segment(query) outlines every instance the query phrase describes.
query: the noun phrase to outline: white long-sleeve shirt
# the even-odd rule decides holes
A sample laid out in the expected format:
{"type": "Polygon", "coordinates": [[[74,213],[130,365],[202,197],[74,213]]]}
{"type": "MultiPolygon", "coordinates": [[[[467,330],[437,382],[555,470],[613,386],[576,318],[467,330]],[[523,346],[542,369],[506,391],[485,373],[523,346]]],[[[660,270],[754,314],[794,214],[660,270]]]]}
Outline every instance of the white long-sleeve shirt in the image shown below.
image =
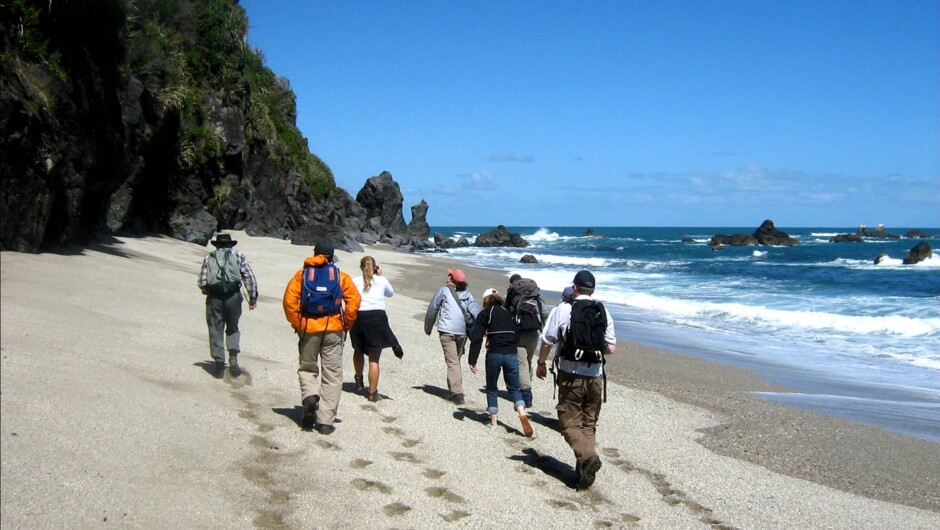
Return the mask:
{"type": "Polygon", "coordinates": [[[390,283],[382,276],[375,275],[372,279],[372,283],[368,291],[364,290],[364,280],[362,276],[353,279],[354,283],[361,294],[362,301],[358,311],[377,310],[386,310],[385,298],[394,296],[395,293],[390,283]]]}
{"type": "MultiPolygon", "coordinates": [[[[571,304],[561,303],[553,309],[546,322],[540,337],[543,343],[553,345],[559,344],[563,341],[570,323],[571,309],[571,304]]],[[[603,363],[590,363],[566,360],[560,357],[560,353],[555,353],[559,360],[559,369],[569,373],[590,377],[600,377],[603,373],[603,363]]],[[[607,322],[605,333],[605,343],[616,345],[614,322],[608,310],[604,306],[607,322]]],[[[580,295],[575,299],[593,299],[587,295],[580,295]]]]}

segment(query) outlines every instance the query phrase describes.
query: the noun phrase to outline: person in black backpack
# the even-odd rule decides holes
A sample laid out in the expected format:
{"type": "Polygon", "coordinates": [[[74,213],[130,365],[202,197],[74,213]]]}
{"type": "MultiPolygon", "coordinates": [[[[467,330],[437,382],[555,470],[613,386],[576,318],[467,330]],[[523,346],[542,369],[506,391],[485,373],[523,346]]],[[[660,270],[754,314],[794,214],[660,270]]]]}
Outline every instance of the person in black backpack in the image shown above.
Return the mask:
{"type": "Polygon", "coordinates": [[[486,340],[486,357],[485,361],[486,379],[487,410],[490,414],[492,427],[497,425],[498,401],[498,378],[502,371],[507,389],[519,415],[524,437],[532,437],[533,431],[527,416],[525,404],[520,390],[519,365],[516,351],[517,341],[517,326],[512,316],[503,306],[503,300],[495,289],[486,289],[483,295],[483,308],[477,315],[469,337],[470,341],[469,365],[472,373],[477,374],[477,362],[484,339],[486,340]]]}
{"type": "Polygon", "coordinates": [[[504,306],[511,314],[517,326],[518,336],[517,356],[518,356],[521,390],[526,408],[531,408],[533,404],[532,383],[532,360],[537,350],[543,322],[543,316],[544,307],[538,286],[534,280],[522,277],[518,274],[514,274],[509,278],[510,284],[506,294],[504,306]]]}
{"type": "Polygon", "coordinates": [[[206,319],[209,333],[210,353],[215,362],[214,375],[218,380],[224,377],[226,348],[228,350],[230,373],[233,377],[238,377],[242,372],[238,360],[240,349],[240,333],[238,325],[242,311],[242,301],[241,286],[247,291],[249,311],[255,309],[258,298],[258,288],[256,279],[244,253],[232,248],[238,243],[227,233],[219,233],[211,243],[217,249],[205,257],[198,278],[197,285],[206,298],[206,319]]]}
{"type": "Polygon", "coordinates": [[[328,435],[333,432],[343,381],[343,351],[346,334],[357,320],[361,296],[351,277],[334,265],[334,247],[331,239],[317,241],[313,256],[305,258],[304,267],[296,272],[286,287],[282,301],[285,317],[299,337],[299,367],[297,372],[300,385],[303,410],[301,427],[305,429],[315,428],[320,434],[328,435]]]}
{"type": "Polygon", "coordinates": [[[592,299],[596,283],[593,274],[585,270],[577,273],[573,280],[574,298],[571,304],[561,303],[551,312],[544,329],[536,374],[542,380],[547,374],[546,359],[553,345],[557,345],[554,363],[558,374],[558,403],[556,408],[562,435],[574,452],[576,460],[576,488],[583,491],[593,484],[601,463],[595,447],[595,434],[601,408],[606,378],[604,368],[605,356],[615,353],[616,343],[613,320],[604,305],[592,299]]]}

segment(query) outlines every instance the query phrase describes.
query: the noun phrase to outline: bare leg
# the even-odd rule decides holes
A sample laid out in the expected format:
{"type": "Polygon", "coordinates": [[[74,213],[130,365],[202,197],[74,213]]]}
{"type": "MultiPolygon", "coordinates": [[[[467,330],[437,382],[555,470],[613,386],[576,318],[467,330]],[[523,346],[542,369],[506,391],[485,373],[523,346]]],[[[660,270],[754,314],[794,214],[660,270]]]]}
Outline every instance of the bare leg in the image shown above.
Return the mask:
{"type": "Polygon", "coordinates": [[[369,352],[369,390],[370,394],[374,394],[377,392],[377,388],[380,372],[379,360],[381,354],[381,350],[377,350],[369,352]]]}

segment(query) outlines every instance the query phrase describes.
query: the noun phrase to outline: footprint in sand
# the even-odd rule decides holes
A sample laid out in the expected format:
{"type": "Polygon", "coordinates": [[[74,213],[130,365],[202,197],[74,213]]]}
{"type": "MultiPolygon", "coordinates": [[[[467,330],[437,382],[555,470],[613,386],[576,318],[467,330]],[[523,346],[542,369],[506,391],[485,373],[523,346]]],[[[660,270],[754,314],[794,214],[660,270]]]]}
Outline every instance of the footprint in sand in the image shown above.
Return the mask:
{"type": "Polygon", "coordinates": [[[547,499],[546,502],[554,508],[559,509],[563,509],[571,511],[578,511],[578,506],[574,503],[558,499],[547,499]]]}
{"type": "Polygon", "coordinates": [[[416,457],[413,453],[401,452],[393,452],[388,452],[395,460],[418,464],[423,462],[420,458],[416,457]]]}
{"type": "Polygon", "coordinates": [[[350,483],[361,491],[374,490],[384,494],[390,493],[391,489],[386,485],[379,482],[359,478],[361,479],[355,479],[350,483]]]}
{"type": "Polygon", "coordinates": [[[354,459],[350,464],[351,467],[355,469],[361,469],[366,467],[372,464],[373,462],[368,460],[360,459],[354,459]]]}
{"type": "Polygon", "coordinates": [[[440,498],[448,502],[457,503],[464,503],[465,499],[449,490],[448,488],[442,487],[430,487],[425,489],[425,490],[431,497],[440,498]]]}
{"type": "Polygon", "coordinates": [[[384,506],[383,509],[384,513],[389,516],[397,516],[402,515],[406,513],[413,508],[401,503],[397,502],[384,506]]]}
{"type": "Polygon", "coordinates": [[[438,479],[443,476],[446,472],[434,469],[427,468],[422,474],[426,477],[430,479],[438,479]]]}
{"type": "Polygon", "coordinates": [[[383,416],[381,419],[382,422],[387,423],[391,423],[396,421],[398,417],[390,416],[383,416]]]}
{"type": "Polygon", "coordinates": [[[405,439],[402,443],[401,445],[407,448],[410,448],[415,446],[421,443],[420,440],[416,439],[405,439]]]}
{"type": "Polygon", "coordinates": [[[395,435],[397,436],[401,436],[405,434],[403,430],[396,427],[383,427],[382,430],[387,434],[395,435]]]}
{"type": "Polygon", "coordinates": [[[367,411],[378,412],[378,408],[374,405],[368,404],[366,405],[360,405],[361,409],[367,411]]]}
{"type": "Polygon", "coordinates": [[[467,512],[460,510],[454,510],[447,514],[442,514],[441,516],[445,521],[450,522],[454,522],[459,520],[470,516],[471,514],[467,512]]]}
{"type": "Polygon", "coordinates": [[[635,516],[630,514],[621,514],[620,520],[624,523],[636,523],[640,521],[640,517],[635,516]]]}
{"type": "Polygon", "coordinates": [[[316,441],[315,444],[320,447],[324,449],[334,451],[338,451],[342,449],[339,446],[333,443],[321,439],[316,441]]]}

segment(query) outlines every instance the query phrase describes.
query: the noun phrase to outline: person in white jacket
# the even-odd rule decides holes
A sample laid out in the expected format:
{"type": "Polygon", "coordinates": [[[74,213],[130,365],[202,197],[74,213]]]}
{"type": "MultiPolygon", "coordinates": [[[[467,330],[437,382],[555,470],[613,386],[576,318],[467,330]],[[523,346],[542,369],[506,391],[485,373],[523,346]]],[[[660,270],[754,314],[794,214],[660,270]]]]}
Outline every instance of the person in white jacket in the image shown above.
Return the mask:
{"type": "Polygon", "coordinates": [[[437,290],[430,301],[424,320],[424,331],[429,336],[436,322],[447,368],[447,380],[449,399],[459,406],[464,403],[460,357],[464,353],[468,331],[468,320],[471,322],[481,310],[469,290],[464,272],[458,269],[448,270],[446,284],[437,290]]]}
{"type": "Polygon", "coordinates": [[[349,332],[354,351],[355,386],[357,391],[365,390],[363,375],[366,354],[369,359],[369,368],[368,377],[369,383],[368,400],[374,402],[380,399],[377,389],[380,372],[379,362],[382,350],[389,346],[400,360],[403,356],[403,350],[390,327],[386,311],[385,298],[394,296],[394,290],[388,280],[384,278],[382,269],[371,256],[365,256],[360,261],[361,276],[353,280],[362,297],[357,320],[349,332]]]}

